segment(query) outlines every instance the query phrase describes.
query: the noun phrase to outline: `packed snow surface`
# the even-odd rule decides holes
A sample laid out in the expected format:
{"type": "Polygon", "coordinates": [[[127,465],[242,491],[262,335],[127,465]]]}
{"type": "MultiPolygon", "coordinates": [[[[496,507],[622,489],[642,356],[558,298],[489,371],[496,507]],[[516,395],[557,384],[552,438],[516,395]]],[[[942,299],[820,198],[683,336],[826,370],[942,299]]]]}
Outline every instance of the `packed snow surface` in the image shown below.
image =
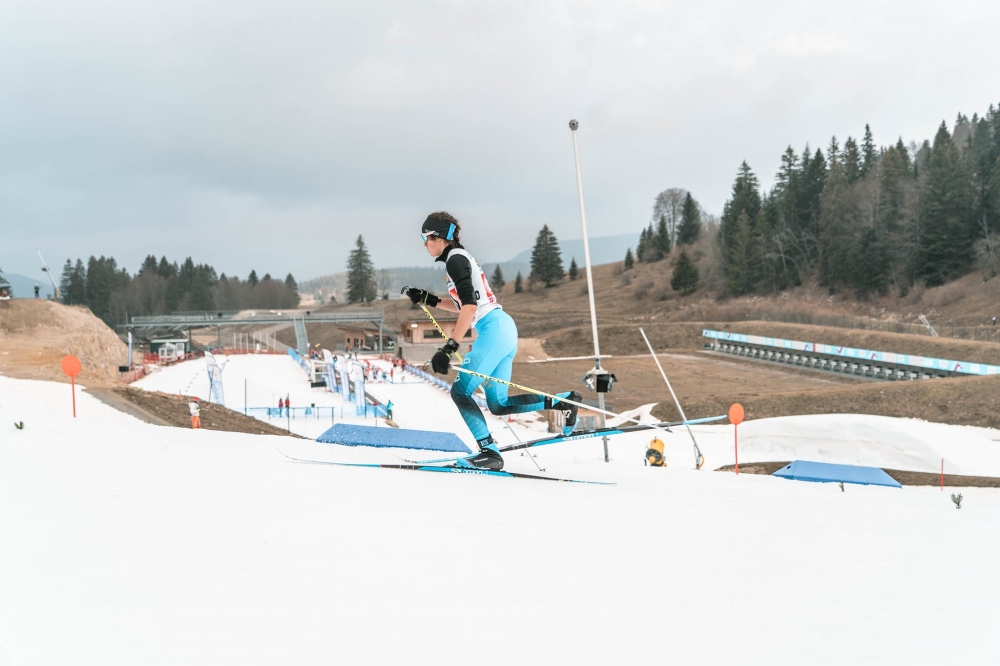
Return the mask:
{"type": "MultiPolygon", "coordinates": [[[[700,472],[692,469],[691,441],[683,428],[667,436],[668,469],[642,466],[649,432],[611,438],[611,463],[604,463],[600,438],[534,449],[546,475],[617,481],[606,486],[302,464],[289,461],[274,449],[325,460],[394,462],[415,452],[332,446],[289,438],[159,427],[141,423],[77,391],[78,419],[72,419],[69,385],[0,378],[0,652],[0,664],[273,664],[388,663],[994,664],[1000,647],[997,620],[1000,490],[965,488],[961,511],[938,488],[837,486],[708,471],[733,461],[731,425],[693,427],[709,463],[700,472]]],[[[944,457],[949,472],[1000,475],[998,431],[845,415],[762,420],[740,426],[740,461],[804,458],[936,470],[944,457]]],[[[370,387],[393,393],[402,427],[459,428],[447,393],[401,384],[370,387]]],[[[285,375],[269,358],[253,375],[264,393],[285,375]]],[[[507,454],[508,470],[538,474],[530,458],[507,454]]],[[[521,437],[538,436],[538,421],[511,424],[521,437]]],[[[490,425],[505,444],[514,437],[494,418],[490,425]]]]}

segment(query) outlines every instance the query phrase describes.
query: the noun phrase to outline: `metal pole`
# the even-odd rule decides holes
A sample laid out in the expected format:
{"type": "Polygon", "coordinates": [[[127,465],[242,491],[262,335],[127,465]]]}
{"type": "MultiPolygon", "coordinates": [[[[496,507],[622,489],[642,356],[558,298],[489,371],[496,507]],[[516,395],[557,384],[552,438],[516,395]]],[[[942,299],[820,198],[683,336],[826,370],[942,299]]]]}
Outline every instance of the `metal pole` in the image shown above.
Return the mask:
{"type": "MultiPolygon", "coordinates": [[[[657,356],[642,327],[639,327],[640,332],[649,349],[652,356],[674,400],[683,421],[687,421],[680,403],[659,361],[657,356]]],[[[701,453],[692,431],[689,425],[685,422],[685,426],[693,442],[695,454],[696,469],[700,469],[704,461],[704,459],[701,453]]]]}
{"type": "MultiPolygon", "coordinates": [[[[595,368],[600,369],[600,355],[593,282],[584,202],[577,136],[578,122],[574,119],[569,122],[573,141],[576,171],[583,238],[585,265],[588,287],[588,293],[594,346],[595,368]]],[[[602,438],[604,451],[604,461],[609,462],[608,445],[608,440],[606,436],[602,438]]],[[[598,397],[599,408],[604,412],[605,408],[604,394],[599,392],[598,397]]],[[[605,415],[600,413],[600,427],[606,427],[605,415]]]]}

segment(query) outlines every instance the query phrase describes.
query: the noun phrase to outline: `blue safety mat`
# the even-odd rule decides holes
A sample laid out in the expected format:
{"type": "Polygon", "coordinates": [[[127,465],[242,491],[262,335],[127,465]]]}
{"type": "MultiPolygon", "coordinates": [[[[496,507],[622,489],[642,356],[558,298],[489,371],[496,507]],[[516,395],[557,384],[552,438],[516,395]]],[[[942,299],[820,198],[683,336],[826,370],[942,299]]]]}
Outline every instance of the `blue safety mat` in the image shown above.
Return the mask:
{"type": "Polygon", "coordinates": [[[774,476],[795,480],[815,482],[839,482],[866,485],[876,485],[902,488],[901,484],[879,468],[860,466],[836,464],[797,460],[775,472],[774,476]]]}
{"type": "Polygon", "coordinates": [[[378,427],[342,424],[336,424],[317,438],[316,442],[354,446],[363,446],[441,451],[459,453],[471,453],[470,449],[453,433],[382,427],[378,427]]]}

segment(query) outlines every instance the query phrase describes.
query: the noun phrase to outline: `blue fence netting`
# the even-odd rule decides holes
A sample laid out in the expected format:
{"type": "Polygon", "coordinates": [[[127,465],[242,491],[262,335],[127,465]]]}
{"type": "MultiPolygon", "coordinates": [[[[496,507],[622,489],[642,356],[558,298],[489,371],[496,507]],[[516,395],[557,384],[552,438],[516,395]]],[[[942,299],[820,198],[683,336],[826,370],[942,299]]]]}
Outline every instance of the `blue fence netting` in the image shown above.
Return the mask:
{"type": "MultiPolygon", "coordinates": [[[[446,391],[451,392],[452,384],[434,375],[419,369],[407,363],[405,366],[406,371],[446,391]]],[[[488,409],[486,401],[478,394],[473,394],[473,399],[482,409],[488,409]]]]}
{"type": "Polygon", "coordinates": [[[284,420],[288,419],[295,420],[309,419],[320,420],[329,420],[332,424],[346,416],[372,418],[387,418],[384,405],[372,405],[367,403],[363,406],[354,405],[336,406],[315,406],[283,408],[271,407],[246,407],[246,415],[264,421],[284,420]]]}

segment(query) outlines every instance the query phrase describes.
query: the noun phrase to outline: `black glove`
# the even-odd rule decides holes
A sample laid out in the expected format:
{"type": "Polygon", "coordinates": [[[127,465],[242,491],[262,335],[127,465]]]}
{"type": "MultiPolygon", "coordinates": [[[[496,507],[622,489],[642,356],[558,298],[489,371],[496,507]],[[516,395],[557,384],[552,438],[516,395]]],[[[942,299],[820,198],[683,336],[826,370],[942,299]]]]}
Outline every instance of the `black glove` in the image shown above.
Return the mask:
{"type": "Polygon", "coordinates": [[[436,307],[440,301],[440,298],[433,294],[417,287],[406,286],[401,290],[401,294],[405,294],[415,306],[422,303],[432,307],[436,307]]]}
{"type": "Polygon", "coordinates": [[[453,339],[449,339],[446,344],[435,353],[431,360],[431,365],[434,372],[441,374],[447,374],[449,370],[449,361],[451,355],[458,351],[460,345],[453,339]]]}

